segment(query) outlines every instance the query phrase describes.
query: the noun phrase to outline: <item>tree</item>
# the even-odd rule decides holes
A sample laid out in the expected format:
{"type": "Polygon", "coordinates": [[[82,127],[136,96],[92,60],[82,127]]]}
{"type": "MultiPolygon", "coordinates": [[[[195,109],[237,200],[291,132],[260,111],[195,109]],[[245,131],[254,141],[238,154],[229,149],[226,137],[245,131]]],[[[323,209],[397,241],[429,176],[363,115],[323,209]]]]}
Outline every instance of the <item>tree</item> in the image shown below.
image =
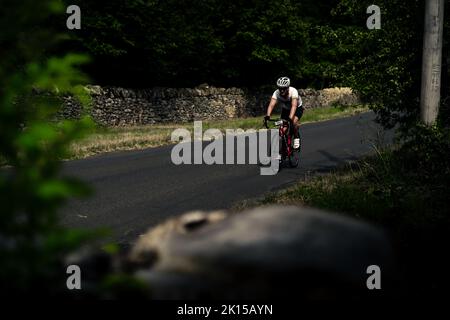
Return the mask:
{"type": "Polygon", "coordinates": [[[79,5],[83,8],[83,27],[77,38],[79,49],[88,50],[95,60],[89,71],[99,83],[127,86],[194,86],[204,82],[226,86],[252,86],[270,83],[281,74],[287,74],[305,85],[325,86],[336,79],[335,64],[340,59],[321,47],[324,36],[316,43],[317,34],[324,30],[314,28],[319,23],[326,23],[336,1],[327,0],[317,4],[310,0],[299,2],[288,0],[255,0],[249,1],[237,0],[224,2],[218,0],[146,1],[134,0],[125,2],[114,0],[105,5],[91,0],[82,0],[79,5]],[[321,56],[328,59],[322,65],[321,56]]]}
{"type": "MultiPolygon", "coordinates": [[[[401,124],[402,129],[407,130],[412,127],[419,119],[419,107],[421,76],[423,35],[423,22],[424,2],[417,0],[405,2],[399,0],[389,1],[381,0],[377,2],[382,11],[382,30],[366,30],[362,14],[372,2],[368,1],[343,0],[333,13],[347,19],[351,27],[345,27],[348,31],[344,41],[354,42],[353,58],[349,60],[343,65],[342,73],[346,78],[344,82],[362,94],[366,101],[370,102],[380,121],[387,127],[392,127],[397,124],[401,124]]],[[[444,33],[444,47],[448,58],[448,35],[450,31],[450,23],[446,21],[444,33]]],[[[444,107],[440,117],[440,123],[448,123],[446,115],[448,111],[444,107]]],[[[443,108],[448,94],[448,85],[443,84],[443,108]]],[[[443,74],[448,74],[448,70],[444,63],[443,74]]],[[[447,7],[447,17],[449,11],[447,7]]]]}

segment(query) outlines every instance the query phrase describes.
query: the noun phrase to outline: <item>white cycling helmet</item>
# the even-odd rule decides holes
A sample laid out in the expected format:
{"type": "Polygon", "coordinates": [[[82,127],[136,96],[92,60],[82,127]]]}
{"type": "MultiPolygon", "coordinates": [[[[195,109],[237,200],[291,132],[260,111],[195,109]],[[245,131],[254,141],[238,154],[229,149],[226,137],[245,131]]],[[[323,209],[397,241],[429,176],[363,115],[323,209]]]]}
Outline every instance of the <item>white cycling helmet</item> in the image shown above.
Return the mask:
{"type": "Polygon", "coordinates": [[[288,88],[290,85],[290,79],[287,77],[282,77],[277,80],[277,84],[278,88],[288,88]]]}

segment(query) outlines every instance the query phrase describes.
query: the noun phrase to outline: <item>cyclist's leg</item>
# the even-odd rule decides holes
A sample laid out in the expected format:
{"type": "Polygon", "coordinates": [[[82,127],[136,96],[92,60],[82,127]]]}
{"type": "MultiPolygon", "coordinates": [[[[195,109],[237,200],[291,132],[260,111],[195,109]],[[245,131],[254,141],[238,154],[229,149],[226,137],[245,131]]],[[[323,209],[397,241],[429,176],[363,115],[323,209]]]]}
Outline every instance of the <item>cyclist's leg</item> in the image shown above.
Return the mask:
{"type": "Polygon", "coordinates": [[[299,124],[299,119],[296,114],[296,116],[294,116],[293,127],[294,127],[293,130],[293,134],[294,138],[298,138],[299,136],[299,128],[300,122],[299,124]]]}
{"type": "Polygon", "coordinates": [[[299,106],[296,111],[294,118],[293,124],[294,130],[293,134],[294,138],[294,147],[295,149],[299,149],[300,145],[300,136],[299,132],[300,120],[303,114],[303,107],[301,106],[299,106]]]}
{"type": "Polygon", "coordinates": [[[299,121],[302,117],[304,112],[304,108],[303,106],[299,106],[296,111],[295,115],[298,119],[299,121]]]}
{"type": "Polygon", "coordinates": [[[295,113],[294,120],[294,136],[295,138],[299,138],[299,132],[300,120],[303,115],[303,106],[299,106],[296,111],[295,113]]]}

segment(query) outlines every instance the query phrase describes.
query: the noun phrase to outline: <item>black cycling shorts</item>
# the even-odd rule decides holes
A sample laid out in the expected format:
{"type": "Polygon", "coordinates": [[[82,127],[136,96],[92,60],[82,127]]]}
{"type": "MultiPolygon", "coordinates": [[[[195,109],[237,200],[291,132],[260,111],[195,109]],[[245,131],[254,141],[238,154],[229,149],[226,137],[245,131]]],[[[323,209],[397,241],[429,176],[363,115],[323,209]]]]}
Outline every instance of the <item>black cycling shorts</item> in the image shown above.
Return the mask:
{"type": "MultiPolygon", "coordinates": [[[[283,108],[282,111],[281,115],[281,119],[283,119],[288,120],[291,111],[292,110],[283,108]]],[[[297,116],[300,120],[303,114],[304,110],[303,106],[299,106],[296,111],[295,114],[296,118],[297,116]]]]}

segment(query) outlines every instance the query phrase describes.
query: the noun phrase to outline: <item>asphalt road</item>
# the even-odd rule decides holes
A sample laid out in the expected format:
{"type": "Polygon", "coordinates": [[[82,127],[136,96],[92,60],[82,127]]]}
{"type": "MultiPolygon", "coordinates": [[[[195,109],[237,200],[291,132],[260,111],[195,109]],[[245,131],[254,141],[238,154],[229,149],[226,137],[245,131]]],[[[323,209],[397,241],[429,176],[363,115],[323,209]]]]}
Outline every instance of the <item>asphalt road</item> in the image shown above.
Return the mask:
{"type": "Polygon", "coordinates": [[[296,169],[285,168],[274,176],[261,176],[259,165],[172,165],[170,154],[173,146],[168,146],[137,151],[109,153],[81,160],[69,161],[64,164],[64,173],[81,179],[89,183],[95,189],[92,198],[70,201],[62,212],[62,223],[67,226],[92,229],[103,227],[109,228],[113,233],[113,238],[120,243],[130,243],[150,227],[163,221],[172,216],[196,209],[207,210],[228,208],[235,203],[247,199],[261,196],[268,192],[278,190],[302,178],[309,172],[322,172],[357,158],[371,151],[374,142],[389,143],[392,139],[392,132],[382,133],[380,138],[381,128],[373,122],[374,116],[371,112],[357,116],[317,123],[306,124],[302,126],[303,145],[301,165],[296,169]]]}

